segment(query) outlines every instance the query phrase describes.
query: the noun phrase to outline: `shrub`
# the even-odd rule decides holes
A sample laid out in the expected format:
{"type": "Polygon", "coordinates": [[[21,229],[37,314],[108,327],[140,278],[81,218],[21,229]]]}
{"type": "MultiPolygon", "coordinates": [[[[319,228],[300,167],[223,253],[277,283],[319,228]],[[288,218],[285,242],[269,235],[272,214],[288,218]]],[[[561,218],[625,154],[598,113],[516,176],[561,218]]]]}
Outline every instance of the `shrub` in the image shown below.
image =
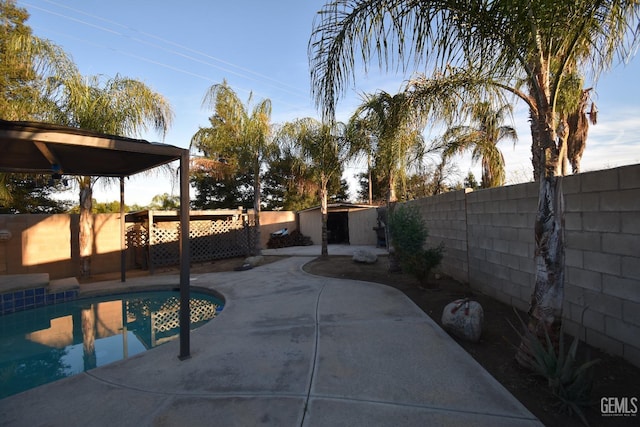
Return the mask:
{"type": "Polygon", "coordinates": [[[395,250],[395,253],[403,270],[417,278],[421,286],[427,286],[429,272],[438,266],[442,260],[444,253],[444,244],[440,243],[437,247],[424,249],[428,235],[428,231],[425,222],[417,208],[401,205],[392,210],[389,220],[389,229],[391,237],[391,242],[395,250]]]}

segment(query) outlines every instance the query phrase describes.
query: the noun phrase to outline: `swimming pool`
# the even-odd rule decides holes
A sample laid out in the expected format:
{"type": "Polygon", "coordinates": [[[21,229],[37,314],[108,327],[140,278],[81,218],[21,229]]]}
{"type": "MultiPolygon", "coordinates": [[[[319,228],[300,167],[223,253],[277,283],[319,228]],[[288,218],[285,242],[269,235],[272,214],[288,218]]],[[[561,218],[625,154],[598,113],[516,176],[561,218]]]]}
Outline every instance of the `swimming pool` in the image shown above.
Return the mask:
{"type": "MultiPolygon", "coordinates": [[[[8,396],[132,356],[179,337],[179,313],[180,299],[178,291],[150,291],[81,299],[0,316],[0,398],[8,396]]],[[[192,291],[190,301],[192,330],[211,320],[222,310],[224,303],[221,299],[209,294],[192,291]]]]}

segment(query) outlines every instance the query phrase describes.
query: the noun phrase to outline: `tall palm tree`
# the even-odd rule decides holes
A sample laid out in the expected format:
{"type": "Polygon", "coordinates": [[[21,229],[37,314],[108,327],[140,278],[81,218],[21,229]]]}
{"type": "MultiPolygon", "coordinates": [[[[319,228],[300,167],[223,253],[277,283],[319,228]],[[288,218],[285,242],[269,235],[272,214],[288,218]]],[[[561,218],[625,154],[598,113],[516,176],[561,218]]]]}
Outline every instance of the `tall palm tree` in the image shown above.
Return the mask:
{"type": "Polygon", "coordinates": [[[495,110],[489,102],[481,102],[470,105],[471,125],[456,126],[448,129],[443,136],[443,156],[447,157],[459,152],[472,150],[472,161],[480,160],[482,165],[482,178],[481,187],[487,188],[505,185],[505,166],[504,157],[497,146],[498,142],[504,139],[517,140],[517,134],[515,128],[503,125],[505,114],[511,114],[511,104],[506,104],[495,110]]]}
{"type": "Polygon", "coordinates": [[[567,147],[562,143],[567,131],[556,106],[567,74],[577,69],[594,71],[594,77],[610,66],[616,57],[627,59],[635,53],[639,38],[640,4],[639,0],[571,0],[515,2],[510,0],[476,1],[436,0],[427,2],[410,0],[336,0],[325,5],[317,17],[309,44],[312,90],[317,104],[328,117],[334,116],[336,101],[353,80],[356,60],[377,58],[381,66],[399,63],[407,67],[415,62],[433,64],[438,72],[431,79],[417,78],[413,83],[416,95],[430,96],[449,84],[453,85],[449,95],[461,103],[477,101],[479,89],[507,91],[526,103],[531,112],[532,124],[540,142],[532,155],[541,159],[544,166],[540,179],[538,212],[534,228],[536,244],[535,258],[536,282],[531,301],[529,327],[542,336],[545,330],[558,330],[561,321],[564,292],[564,207],[561,166],[567,147]]]}
{"type": "Polygon", "coordinates": [[[193,136],[191,142],[192,147],[204,153],[205,161],[214,164],[221,165],[224,171],[249,173],[253,174],[254,184],[254,202],[256,237],[254,251],[257,255],[261,252],[260,241],[260,215],[261,205],[260,176],[261,166],[275,146],[271,138],[271,101],[267,99],[262,100],[252,107],[252,94],[250,94],[246,107],[225,80],[220,84],[212,85],[204,96],[203,105],[213,109],[214,114],[209,118],[210,126],[205,128],[200,128],[193,136]]]}
{"type": "MultiPolygon", "coordinates": [[[[42,116],[46,121],[108,134],[131,137],[139,136],[150,127],[164,136],[173,118],[171,107],[166,99],[140,81],[116,75],[113,79],[96,76],[83,77],[78,72],[70,75],[51,78],[46,96],[50,106],[42,116]]],[[[80,209],[80,236],[79,240],[81,263],[80,275],[89,276],[92,250],[92,200],[93,188],[99,178],[88,176],[76,177],[80,191],[79,195],[80,209]]]]}
{"type": "Polygon", "coordinates": [[[420,115],[413,107],[404,91],[393,95],[383,91],[379,91],[373,95],[365,94],[361,105],[356,109],[349,122],[350,137],[354,148],[359,148],[368,155],[372,155],[377,169],[383,172],[387,188],[386,200],[388,205],[397,201],[396,191],[398,180],[405,181],[407,172],[413,167],[418,166],[423,157],[425,144],[422,135],[424,125],[420,115]]]}
{"type": "Polygon", "coordinates": [[[351,159],[353,152],[347,136],[347,128],[345,124],[340,122],[324,123],[312,118],[302,118],[285,124],[282,128],[279,138],[290,140],[298,151],[297,158],[301,160],[297,167],[307,169],[319,184],[321,207],[322,229],[321,256],[328,257],[328,235],[327,230],[328,208],[328,188],[330,181],[341,175],[344,163],[351,159]]]}

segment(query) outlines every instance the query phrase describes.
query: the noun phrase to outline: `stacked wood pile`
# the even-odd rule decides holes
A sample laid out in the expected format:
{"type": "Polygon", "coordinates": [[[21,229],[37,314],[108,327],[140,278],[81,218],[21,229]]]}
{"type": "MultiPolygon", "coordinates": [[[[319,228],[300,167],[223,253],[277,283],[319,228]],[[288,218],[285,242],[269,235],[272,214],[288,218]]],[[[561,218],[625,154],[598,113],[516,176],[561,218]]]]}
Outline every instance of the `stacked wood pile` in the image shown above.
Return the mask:
{"type": "Polygon", "coordinates": [[[279,234],[272,234],[267,244],[267,248],[271,249],[287,247],[296,246],[308,246],[313,244],[309,236],[305,236],[296,229],[289,233],[283,235],[279,234]]]}

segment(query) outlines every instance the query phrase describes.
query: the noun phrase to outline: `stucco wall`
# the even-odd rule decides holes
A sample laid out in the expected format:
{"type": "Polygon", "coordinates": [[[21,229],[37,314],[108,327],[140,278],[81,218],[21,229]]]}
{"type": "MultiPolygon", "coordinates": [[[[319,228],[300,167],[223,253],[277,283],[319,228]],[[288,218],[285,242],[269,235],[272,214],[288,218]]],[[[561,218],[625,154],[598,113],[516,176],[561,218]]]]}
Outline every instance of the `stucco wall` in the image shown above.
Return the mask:
{"type": "MultiPolygon", "coordinates": [[[[9,240],[0,240],[0,274],[48,273],[51,279],[76,276],[79,274],[78,215],[60,214],[56,215],[0,215],[0,232],[6,230],[12,235],[9,240]]],[[[120,214],[98,214],[93,216],[94,239],[91,260],[91,272],[97,274],[120,271],[120,214]]],[[[261,212],[261,240],[265,248],[271,232],[287,227],[292,230],[296,228],[295,214],[291,212],[261,212]]],[[[127,251],[127,269],[135,268],[133,252],[127,251]]]]}
{"type": "MultiPolygon", "coordinates": [[[[77,276],[79,267],[78,228],[78,215],[39,215],[0,215],[0,230],[8,230],[12,236],[8,241],[0,241],[0,274],[48,273],[54,278],[77,276]]],[[[92,272],[96,274],[120,270],[120,229],[119,214],[99,214],[93,216],[94,239],[91,266],[92,272]]]]}
{"type": "Polygon", "coordinates": [[[290,231],[297,229],[296,214],[290,211],[260,211],[261,247],[263,248],[267,248],[267,243],[270,237],[270,234],[283,228],[286,228],[290,231]]]}
{"type": "Polygon", "coordinates": [[[321,214],[320,209],[316,209],[312,210],[304,211],[298,213],[300,229],[300,232],[304,235],[310,237],[312,242],[315,244],[321,244],[322,240],[321,236],[322,232],[321,223],[321,214]]]}

